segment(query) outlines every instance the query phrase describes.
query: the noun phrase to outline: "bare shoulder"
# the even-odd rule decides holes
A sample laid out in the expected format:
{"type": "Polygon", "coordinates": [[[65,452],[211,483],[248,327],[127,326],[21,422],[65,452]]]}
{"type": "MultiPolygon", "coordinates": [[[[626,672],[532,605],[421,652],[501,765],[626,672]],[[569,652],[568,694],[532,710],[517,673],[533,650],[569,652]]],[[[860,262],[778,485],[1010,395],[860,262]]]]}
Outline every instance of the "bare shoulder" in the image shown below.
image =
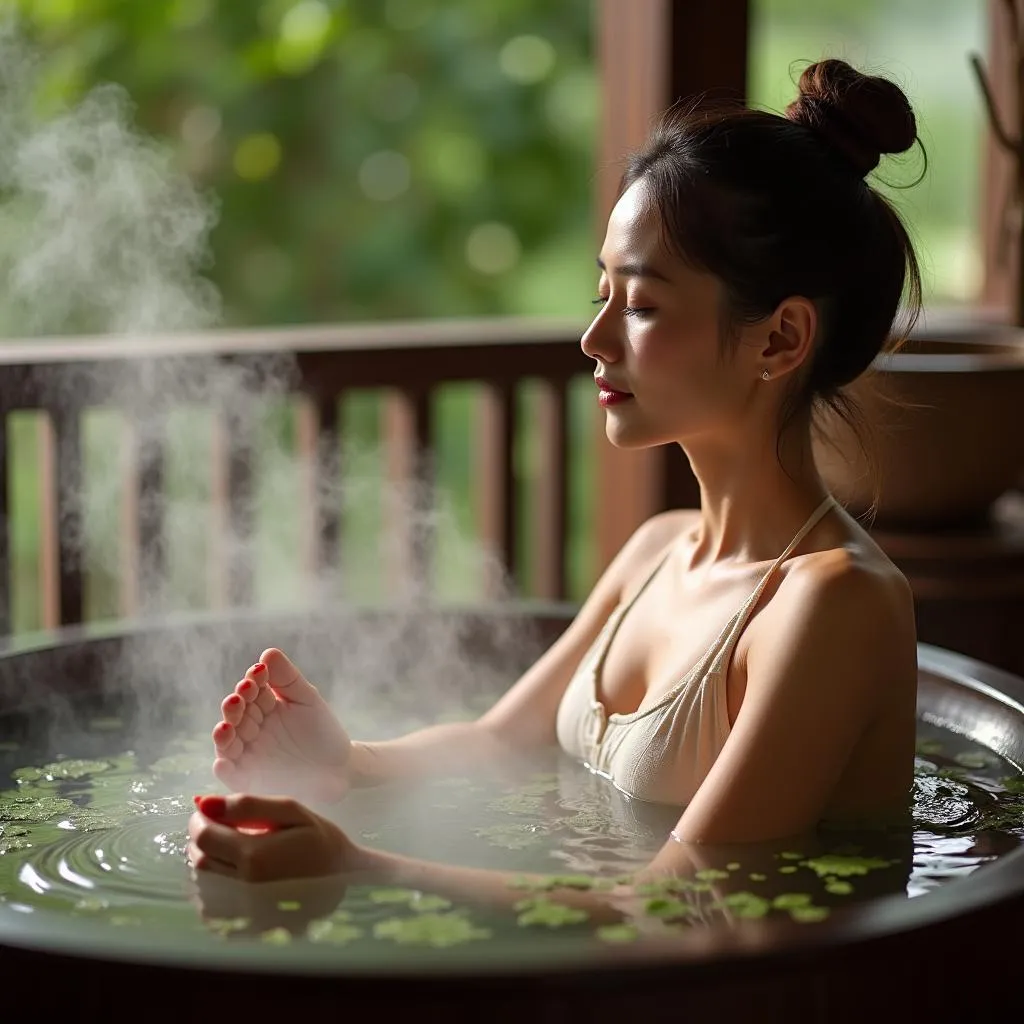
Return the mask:
{"type": "Polygon", "coordinates": [[[700,520],[700,512],[694,508],[662,512],[650,517],[637,528],[618,556],[620,585],[623,595],[641,584],[664,557],[672,544],[688,531],[696,528],[700,520]]]}
{"type": "Polygon", "coordinates": [[[774,599],[765,611],[774,610],[773,620],[785,619],[797,628],[810,626],[835,641],[870,637],[871,641],[864,655],[874,652],[887,661],[896,653],[916,650],[916,632],[913,596],[909,583],[897,567],[873,545],[854,544],[810,553],[794,559],[784,576],[774,599]]]}
{"type": "Polygon", "coordinates": [[[647,558],[656,557],[664,552],[668,546],[684,532],[697,526],[700,521],[700,511],[696,509],[681,509],[666,511],[653,515],[641,524],[634,533],[628,544],[634,547],[634,556],[647,558]]]}

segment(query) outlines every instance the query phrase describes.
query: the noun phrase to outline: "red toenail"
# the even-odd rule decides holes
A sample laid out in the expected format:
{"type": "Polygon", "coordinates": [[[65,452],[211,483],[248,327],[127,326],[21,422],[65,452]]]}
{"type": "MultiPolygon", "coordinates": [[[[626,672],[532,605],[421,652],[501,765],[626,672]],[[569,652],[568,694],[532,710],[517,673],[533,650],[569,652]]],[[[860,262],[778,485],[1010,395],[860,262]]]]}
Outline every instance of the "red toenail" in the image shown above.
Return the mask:
{"type": "Polygon", "coordinates": [[[226,800],[220,796],[202,796],[197,801],[197,805],[200,811],[209,818],[222,818],[226,811],[226,800]]]}
{"type": "Polygon", "coordinates": [[[236,704],[241,701],[241,697],[236,694],[234,694],[228,697],[228,703],[232,704],[236,704]]]}
{"type": "Polygon", "coordinates": [[[249,670],[255,674],[258,674],[266,669],[265,665],[261,663],[257,663],[249,670]]]}

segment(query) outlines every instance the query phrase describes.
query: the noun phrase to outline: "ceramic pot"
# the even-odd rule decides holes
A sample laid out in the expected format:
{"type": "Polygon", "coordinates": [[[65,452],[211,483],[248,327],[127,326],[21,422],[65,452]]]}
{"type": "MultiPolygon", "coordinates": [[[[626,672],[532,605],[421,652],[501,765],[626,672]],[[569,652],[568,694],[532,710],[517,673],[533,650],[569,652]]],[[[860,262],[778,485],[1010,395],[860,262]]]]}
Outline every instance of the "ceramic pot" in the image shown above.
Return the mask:
{"type": "MultiPolygon", "coordinates": [[[[879,489],[875,524],[886,528],[939,529],[983,523],[994,501],[1024,477],[1024,331],[984,322],[917,331],[899,353],[879,357],[872,369],[849,388],[870,430],[865,440],[874,459],[879,489]]],[[[870,508],[875,492],[870,465],[853,431],[831,416],[823,422],[821,434],[815,441],[815,456],[826,483],[857,514],[870,508]]]]}

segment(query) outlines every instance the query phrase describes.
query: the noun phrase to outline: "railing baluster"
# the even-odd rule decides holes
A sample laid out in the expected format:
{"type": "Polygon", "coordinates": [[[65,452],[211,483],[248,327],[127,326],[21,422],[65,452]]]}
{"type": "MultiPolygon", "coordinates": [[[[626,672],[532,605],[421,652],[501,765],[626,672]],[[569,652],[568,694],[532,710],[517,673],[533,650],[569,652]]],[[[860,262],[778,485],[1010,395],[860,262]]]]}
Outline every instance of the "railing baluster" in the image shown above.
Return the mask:
{"type": "Polygon", "coordinates": [[[40,586],[39,593],[39,621],[41,629],[53,629],[60,625],[60,593],[59,589],[60,555],[58,544],[59,529],[56,496],[56,462],[54,425],[48,413],[40,412],[36,419],[36,457],[39,465],[38,484],[39,489],[37,498],[40,510],[39,557],[40,586]]]}
{"type": "Polygon", "coordinates": [[[81,624],[83,617],[83,597],[84,527],[82,509],[82,455],[80,410],[74,406],[60,408],[49,414],[55,453],[55,477],[52,484],[55,507],[54,524],[56,531],[59,607],[59,620],[61,625],[81,624]]]}
{"type": "Polygon", "coordinates": [[[8,442],[8,417],[6,412],[0,412],[0,637],[11,633],[13,593],[13,575],[11,569],[11,554],[12,548],[9,509],[9,496],[10,486],[8,442]]]}
{"type": "Polygon", "coordinates": [[[141,612],[145,614],[157,610],[162,603],[162,596],[166,586],[165,481],[166,418],[157,413],[143,425],[138,426],[135,431],[137,484],[136,496],[138,513],[138,557],[137,580],[141,612]]]}
{"type": "Polygon", "coordinates": [[[252,604],[254,597],[253,535],[255,523],[253,462],[252,419],[242,411],[232,411],[227,417],[228,446],[227,483],[229,537],[228,564],[228,595],[230,605],[234,607],[252,604]]]}
{"type": "Polygon", "coordinates": [[[540,468],[534,505],[534,528],[533,575],[537,597],[555,600],[565,599],[567,591],[568,468],[567,380],[560,379],[552,381],[539,381],[537,392],[537,427],[539,435],[540,468]]]}
{"type": "Polygon", "coordinates": [[[515,475],[515,442],[517,426],[516,405],[516,388],[511,382],[487,383],[481,390],[477,415],[478,433],[476,449],[477,470],[475,499],[481,540],[490,553],[498,553],[505,575],[505,580],[490,575],[483,581],[485,595],[491,597],[500,596],[507,582],[515,585],[517,570],[517,499],[515,475]]]}
{"type": "Polygon", "coordinates": [[[434,548],[433,497],[434,475],[431,460],[433,425],[431,394],[427,389],[405,389],[392,392],[384,402],[384,442],[387,454],[386,526],[384,540],[386,557],[389,563],[389,578],[399,593],[419,595],[431,592],[434,548]]]}
{"type": "Polygon", "coordinates": [[[120,553],[120,613],[127,618],[137,614],[152,614],[161,608],[166,586],[165,479],[166,416],[155,412],[143,420],[139,412],[132,412],[125,420],[122,431],[122,495],[120,553]]]}
{"type": "Polygon", "coordinates": [[[317,415],[316,464],[317,488],[316,492],[318,571],[330,576],[335,586],[341,565],[341,533],[342,525],[340,505],[341,465],[339,408],[342,398],[336,397],[318,400],[316,408],[317,415]]]}

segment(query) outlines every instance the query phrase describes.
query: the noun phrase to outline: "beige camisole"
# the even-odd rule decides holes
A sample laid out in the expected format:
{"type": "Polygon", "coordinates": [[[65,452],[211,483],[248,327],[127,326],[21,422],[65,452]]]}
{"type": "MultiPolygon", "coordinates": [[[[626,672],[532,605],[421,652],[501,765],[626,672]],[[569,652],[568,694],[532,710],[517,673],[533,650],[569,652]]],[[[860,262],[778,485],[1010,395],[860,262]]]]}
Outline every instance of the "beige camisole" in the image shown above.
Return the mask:
{"type": "Polygon", "coordinates": [[[764,575],[758,585],[691,670],[662,697],[652,704],[627,714],[608,714],[598,697],[600,676],[607,652],[624,617],[666,561],[667,553],[628,602],[623,600],[613,612],[571,680],[561,700],[557,716],[557,738],[562,749],[614,783],[623,793],[641,800],[682,806],[690,802],[720,753],[730,731],[726,694],[726,676],[733,650],[751,614],[776,571],[835,502],[831,496],[823,501],[764,575]]]}

